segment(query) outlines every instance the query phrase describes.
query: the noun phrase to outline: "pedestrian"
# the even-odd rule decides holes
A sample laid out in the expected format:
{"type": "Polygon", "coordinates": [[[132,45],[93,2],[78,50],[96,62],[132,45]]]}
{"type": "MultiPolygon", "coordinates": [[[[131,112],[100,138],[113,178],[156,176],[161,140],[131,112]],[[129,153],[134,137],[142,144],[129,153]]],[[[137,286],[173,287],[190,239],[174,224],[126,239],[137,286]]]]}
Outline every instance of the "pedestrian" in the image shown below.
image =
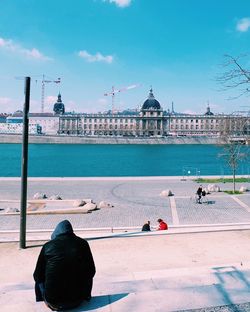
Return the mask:
{"type": "Polygon", "coordinates": [[[168,230],[168,226],[166,222],[165,223],[162,219],[158,219],[157,221],[159,224],[157,230],[168,230]]]}
{"type": "Polygon", "coordinates": [[[140,231],[151,231],[150,226],[150,221],[146,221],[142,227],[142,230],[140,231]]]}
{"type": "Polygon", "coordinates": [[[197,202],[201,204],[202,202],[201,203],[202,193],[202,186],[201,184],[198,188],[196,193],[198,197],[197,202]]]}
{"type": "Polygon", "coordinates": [[[50,241],[44,244],[39,255],[34,273],[33,275],[35,282],[36,301],[44,301],[47,306],[52,310],[60,311],[73,308],[79,306],[83,300],[90,300],[93,280],[95,273],[95,266],[92,254],[89,245],[87,241],[75,235],[71,224],[68,220],[64,220],[57,225],[51,237],[50,241]]]}
{"type": "Polygon", "coordinates": [[[204,188],[202,191],[202,201],[204,204],[205,200],[206,192],[204,188]]]}

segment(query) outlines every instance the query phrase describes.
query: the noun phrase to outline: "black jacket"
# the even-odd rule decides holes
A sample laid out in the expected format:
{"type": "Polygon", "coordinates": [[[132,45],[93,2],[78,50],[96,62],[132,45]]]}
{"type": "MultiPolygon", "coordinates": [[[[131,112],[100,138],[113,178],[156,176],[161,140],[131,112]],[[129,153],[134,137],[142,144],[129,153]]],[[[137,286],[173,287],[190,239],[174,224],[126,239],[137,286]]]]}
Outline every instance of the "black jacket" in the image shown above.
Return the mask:
{"type": "Polygon", "coordinates": [[[141,231],[151,231],[150,226],[148,223],[145,223],[142,228],[141,231]]]}
{"type": "Polygon", "coordinates": [[[88,242],[74,234],[72,227],[69,221],[66,220],[59,223],[52,235],[52,240],[48,242],[42,247],[33,276],[36,283],[44,283],[45,291],[45,297],[46,301],[52,304],[65,304],[83,299],[91,295],[92,281],[93,277],[95,274],[95,266],[90,248],[88,242]]]}

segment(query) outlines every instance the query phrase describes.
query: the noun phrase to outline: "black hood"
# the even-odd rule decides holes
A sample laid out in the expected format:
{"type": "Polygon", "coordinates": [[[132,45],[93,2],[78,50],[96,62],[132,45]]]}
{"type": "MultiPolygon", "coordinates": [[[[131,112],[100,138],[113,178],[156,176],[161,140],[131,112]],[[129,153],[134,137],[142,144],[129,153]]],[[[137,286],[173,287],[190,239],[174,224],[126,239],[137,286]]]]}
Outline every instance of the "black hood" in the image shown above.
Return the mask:
{"type": "Polygon", "coordinates": [[[54,239],[58,236],[62,234],[73,234],[73,229],[71,224],[68,220],[64,220],[60,222],[56,227],[51,236],[51,239],[54,239]]]}

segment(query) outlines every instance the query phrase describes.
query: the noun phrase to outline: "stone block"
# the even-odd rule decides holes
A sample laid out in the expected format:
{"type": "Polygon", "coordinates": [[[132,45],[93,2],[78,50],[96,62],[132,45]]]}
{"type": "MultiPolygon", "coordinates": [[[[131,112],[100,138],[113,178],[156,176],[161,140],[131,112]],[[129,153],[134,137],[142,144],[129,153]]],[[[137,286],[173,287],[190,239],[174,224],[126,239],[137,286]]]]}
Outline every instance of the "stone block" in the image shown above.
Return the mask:
{"type": "Polygon", "coordinates": [[[207,188],[209,192],[220,192],[220,187],[218,185],[214,184],[209,184],[207,188]]]}
{"type": "Polygon", "coordinates": [[[55,195],[53,195],[49,197],[49,200],[62,200],[61,196],[57,194],[55,195]]]}
{"type": "Polygon", "coordinates": [[[86,201],[79,199],[77,201],[76,199],[73,203],[73,207],[81,207],[85,205],[86,203],[86,201]]]}
{"type": "Polygon", "coordinates": [[[102,201],[98,204],[98,208],[109,208],[114,207],[114,206],[107,202],[103,201],[102,201]]]}
{"type": "Polygon", "coordinates": [[[97,205],[93,203],[87,203],[84,205],[84,209],[89,210],[87,211],[92,211],[97,209],[97,205]]]}
{"type": "Polygon", "coordinates": [[[4,211],[7,213],[17,213],[21,211],[17,208],[9,207],[4,211]]]}
{"type": "Polygon", "coordinates": [[[173,194],[171,190],[169,189],[165,189],[167,190],[163,190],[160,194],[161,197],[166,197],[174,195],[173,194]]]}
{"type": "Polygon", "coordinates": [[[37,192],[37,193],[34,194],[33,199],[46,199],[47,197],[47,195],[46,194],[37,192]]]}
{"type": "Polygon", "coordinates": [[[246,192],[250,190],[245,186],[241,186],[239,190],[241,192],[246,192]]]}

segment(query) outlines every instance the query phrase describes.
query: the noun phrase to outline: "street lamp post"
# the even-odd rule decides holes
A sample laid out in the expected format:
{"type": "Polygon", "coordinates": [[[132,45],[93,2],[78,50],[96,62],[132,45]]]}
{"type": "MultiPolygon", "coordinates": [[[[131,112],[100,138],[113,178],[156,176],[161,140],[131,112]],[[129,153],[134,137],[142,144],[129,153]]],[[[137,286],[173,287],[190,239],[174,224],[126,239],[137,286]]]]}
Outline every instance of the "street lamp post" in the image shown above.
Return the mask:
{"type": "Polygon", "coordinates": [[[29,77],[25,77],[25,101],[23,109],[23,122],[22,145],[22,160],[21,183],[21,192],[20,215],[20,236],[19,245],[21,249],[27,248],[26,247],[26,218],[27,196],[27,180],[28,158],[28,140],[29,122],[28,118],[30,99],[30,84],[31,78],[29,77]]]}

